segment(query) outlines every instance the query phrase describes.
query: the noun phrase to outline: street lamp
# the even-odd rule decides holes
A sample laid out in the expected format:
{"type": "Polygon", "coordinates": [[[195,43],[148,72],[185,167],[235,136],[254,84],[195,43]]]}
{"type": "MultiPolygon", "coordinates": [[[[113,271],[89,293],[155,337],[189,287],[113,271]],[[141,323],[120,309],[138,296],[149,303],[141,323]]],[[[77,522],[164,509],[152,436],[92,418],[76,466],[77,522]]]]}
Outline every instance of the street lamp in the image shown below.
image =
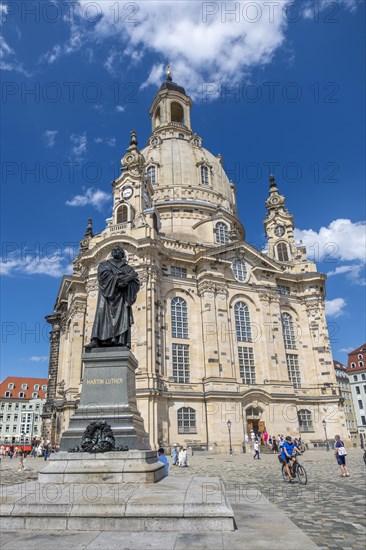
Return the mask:
{"type": "Polygon", "coordinates": [[[329,451],[330,451],[328,439],[327,435],[326,426],[326,421],[324,420],[323,419],[322,424],[324,429],[326,441],[326,450],[329,451]]]}
{"type": "Polygon", "coordinates": [[[230,418],[227,422],[227,424],[229,435],[229,440],[230,452],[230,456],[232,456],[233,455],[231,439],[231,423],[230,418]]]}

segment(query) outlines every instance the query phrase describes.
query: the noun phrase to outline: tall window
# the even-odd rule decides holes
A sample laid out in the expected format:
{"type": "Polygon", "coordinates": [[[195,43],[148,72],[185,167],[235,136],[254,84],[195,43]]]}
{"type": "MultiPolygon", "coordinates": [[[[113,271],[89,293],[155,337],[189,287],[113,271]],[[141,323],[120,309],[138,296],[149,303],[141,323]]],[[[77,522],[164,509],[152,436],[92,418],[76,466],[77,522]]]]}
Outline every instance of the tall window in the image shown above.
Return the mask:
{"type": "Polygon", "coordinates": [[[251,328],[250,323],[250,319],[248,307],[244,302],[236,302],[234,309],[235,319],[236,333],[237,341],[252,342],[251,328]]]}
{"type": "Polygon", "coordinates": [[[303,409],[298,412],[298,416],[300,431],[302,432],[306,432],[313,431],[313,424],[311,411],[307,410],[308,409],[303,409]]]}
{"type": "Polygon", "coordinates": [[[286,262],[289,261],[288,248],[286,244],[287,243],[282,242],[277,245],[277,253],[278,261],[282,261],[286,262]]]}
{"type": "Polygon", "coordinates": [[[224,223],[222,222],[218,222],[215,227],[216,239],[216,243],[221,244],[227,244],[229,241],[229,237],[228,226],[224,223]]]}
{"type": "Polygon", "coordinates": [[[236,279],[241,282],[244,282],[247,276],[247,271],[246,264],[238,259],[234,259],[232,263],[232,271],[236,279]]]}
{"type": "Polygon", "coordinates": [[[196,420],[196,412],[193,408],[189,407],[183,407],[178,409],[177,413],[178,419],[178,433],[197,433],[196,420]]]}
{"type": "Polygon", "coordinates": [[[188,326],[187,303],[182,297],[176,297],[171,300],[171,310],[172,332],[172,338],[188,338],[188,326]]]}
{"type": "Polygon", "coordinates": [[[243,347],[239,346],[238,349],[239,363],[240,371],[240,375],[244,384],[255,384],[256,382],[255,372],[254,357],[253,349],[248,347],[243,347]]]}
{"type": "Polygon", "coordinates": [[[294,328],[293,324],[293,320],[290,314],[284,312],[281,316],[283,333],[285,348],[288,349],[296,349],[296,340],[294,328]]]}
{"type": "Polygon", "coordinates": [[[296,355],[290,354],[286,354],[286,357],[288,372],[289,379],[292,383],[295,388],[300,388],[301,386],[301,382],[300,371],[298,363],[298,356],[296,355]]]}
{"type": "Polygon", "coordinates": [[[156,166],[152,165],[148,167],[146,171],[146,175],[150,180],[153,185],[156,184],[157,180],[156,173],[156,166]]]}
{"type": "Polygon", "coordinates": [[[200,166],[201,184],[204,185],[209,185],[209,170],[207,166],[206,165],[202,165],[200,166]]]}
{"type": "Polygon", "coordinates": [[[126,223],[128,220],[128,208],[126,205],[122,205],[118,208],[117,213],[116,223],[119,224],[126,223]]]}
{"type": "Polygon", "coordinates": [[[181,383],[190,383],[190,375],[189,352],[189,346],[186,344],[177,344],[173,343],[172,348],[173,380],[174,378],[174,382],[181,383]]]}

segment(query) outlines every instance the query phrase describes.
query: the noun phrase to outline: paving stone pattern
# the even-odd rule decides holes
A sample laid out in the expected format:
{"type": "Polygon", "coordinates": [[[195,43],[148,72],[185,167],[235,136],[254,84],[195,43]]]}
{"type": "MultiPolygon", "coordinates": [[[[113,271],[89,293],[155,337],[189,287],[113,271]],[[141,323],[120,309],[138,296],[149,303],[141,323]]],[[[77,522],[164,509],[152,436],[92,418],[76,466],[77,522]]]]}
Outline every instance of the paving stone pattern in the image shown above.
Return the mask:
{"type": "MultiPolygon", "coordinates": [[[[261,460],[254,460],[251,451],[245,454],[230,456],[196,452],[190,459],[189,469],[170,466],[170,476],[220,476],[223,480],[237,519],[239,530],[233,533],[207,533],[203,534],[162,532],[157,534],[145,533],[53,532],[49,533],[4,531],[1,536],[1,548],[47,549],[57,544],[58,549],[92,550],[102,547],[119,550],[139,550],[143,548],[161,548],[165,550],[186,548],[190,550],[210,548],[220,549],[263,548],[280,549],[309,548],[356,550],[366,548],[366,470],[361,450],[349,450],[347,461],[351,475],[348,479],[341,476],[332,450],[306,451],[300,459],[308,474],[308,484],[304,487],[295,482],[288,484],[283,481],[277,455],[261,454],[261,460]]],[[[6,458],[2,460],[1,483],[7,485],[37,479],[39,470],[45,466],[45,460],[28,458],[25,472],[17,472],[18,461],[6,458]]]]}

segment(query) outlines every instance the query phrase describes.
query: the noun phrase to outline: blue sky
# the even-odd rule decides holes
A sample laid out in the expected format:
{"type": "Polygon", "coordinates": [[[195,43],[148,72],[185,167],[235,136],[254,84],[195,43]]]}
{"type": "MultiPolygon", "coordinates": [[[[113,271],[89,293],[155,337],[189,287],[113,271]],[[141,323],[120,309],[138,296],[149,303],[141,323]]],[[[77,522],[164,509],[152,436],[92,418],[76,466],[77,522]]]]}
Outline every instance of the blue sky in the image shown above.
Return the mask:
{"type": "Polygon", "coordinates": [[[118,173],[131,130],[136,128],[141,149],[151,133],[148,109],[163,78],[164,67],[171,62],[174,80],[184,86],[193,99],[192,127],[203,139],[203,146],[223,157],[228,176],[237,184],[239,212],[249,242],[260,247],[265,244],[263,224],[269,174],[272,170],[295,220],[297,238],[307,244],[309,257],[317,261],[319,271],[327,273],[327,314],[334,358],[346,362],[347,352],[365,342],[365,208],[364,161],[365,5],[355,0],[258,2],[115,2],[59,1],[2,2],[2,111],[1,143],[2,149],[2,271],[1,282],[2,322],[2,379],[8,375],[47,376],[48,326],[43,317],[52,312],[62,273],[67,271],[85,230],[88,217],[93,217],[94,231],[102,231],[111,212],[110,183],[118,173]]]}

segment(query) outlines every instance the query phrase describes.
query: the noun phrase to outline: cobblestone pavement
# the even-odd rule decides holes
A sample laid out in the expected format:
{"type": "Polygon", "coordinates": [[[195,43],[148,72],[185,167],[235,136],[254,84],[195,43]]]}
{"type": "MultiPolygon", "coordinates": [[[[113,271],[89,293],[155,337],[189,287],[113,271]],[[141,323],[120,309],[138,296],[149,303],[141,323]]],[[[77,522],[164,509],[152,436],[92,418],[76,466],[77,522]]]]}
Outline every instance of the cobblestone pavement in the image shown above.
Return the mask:
{"type": "Polygon", "coordinates": [[[237,501],[250,503],[254,501],[259,502],[262,494],[278,507],[321,548],[342,549],[366,549],[366,469],[363,460],[363,451],[355,449],[348,452],[347,463],[350,473],[349,479],[341,477],[332,448],[329,453],[323,450],[305,452],[298,461],[307,469],[308,483],[304,486],[295,481],[290,484],[284,482],[281,475],[281,467],[276,455],[261,453],[261,460],[254,460],[252,452],[231,457],[215,456],[204,453],[195,453],[188,468],[170,467],[171,475],[185,475],[186,470],[195,475],[202,472],[206,475],[221,476],[231,496],[230,500],[233,505],[237,501]],[[253,488],[258,491],[253,493],[253,488]]]}
{"type": "MultiPolygon", "coordinates": [[[[289,484],[284,482],[281,475],[281,468],[276,455],[262,453],[260,461],[254,460],[252,453],[229,456],[204,453],[196,453],[190,459],[190,468],[181,468],[170,466],[170,475],[175,476],[194,475],[219,476],[223,479],[234,509],[236,504],[260,505],[261,494],[265,496],[302,530],[321,549],[364,549],[366,545],[366,521],[365,517],[366,495],[366,470],[361,451],[357,449],[348,451],[347,462],[351,476],[347,478],[340,477],[339,469],[332,451],[307,451],[300,459],[308,474],[308,483],[305,487],[295,482],[289,484]]],[[[27,459],[25,472],[17,472],[19,461],[6,458],[2,461],[1,484],[20,483],[37,479],[39,470],[45,466],[45,462],[42,458],[27,459]]],[[[256,525],[254,520],[253,528],[260,530],[260,525],[256,525]]],[[[271,548],[277,550],[275,539],[271,548]]],[[[273,527],[278,531],[279,525],[273,527]]],[[[292,548],[296,548],[295,540],[292,548]]]]}

